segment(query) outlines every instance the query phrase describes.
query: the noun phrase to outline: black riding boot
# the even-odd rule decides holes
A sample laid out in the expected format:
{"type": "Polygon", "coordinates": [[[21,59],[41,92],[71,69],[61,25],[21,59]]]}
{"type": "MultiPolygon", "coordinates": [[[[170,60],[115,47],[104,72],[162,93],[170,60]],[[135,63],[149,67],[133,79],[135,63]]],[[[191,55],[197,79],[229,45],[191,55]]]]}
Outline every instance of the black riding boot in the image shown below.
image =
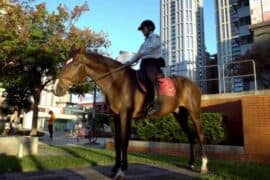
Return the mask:
{"type": "Polygon", "coordinates": [[[155,84],[154,86],[152,98],[147,108],[147,115],[152,115],[158,112],[159,112],[160,108],[159,110],[159,104],[158,100],[159,101],[158,86],[155,84]]]}

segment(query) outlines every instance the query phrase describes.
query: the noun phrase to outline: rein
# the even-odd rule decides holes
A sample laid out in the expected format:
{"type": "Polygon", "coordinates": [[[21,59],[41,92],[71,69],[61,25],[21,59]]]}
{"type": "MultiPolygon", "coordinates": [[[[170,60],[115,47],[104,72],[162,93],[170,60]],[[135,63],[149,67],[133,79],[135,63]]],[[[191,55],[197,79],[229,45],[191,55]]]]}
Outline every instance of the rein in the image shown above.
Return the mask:
{"type": "Polygon", "coordinates": [[[102,75],[98,78],[94,80],[91,80],[95,82],[96,82],[114,73],[121,70],[130,65],[131,64],[125,64],[121,66],[112,70],[112,71],[106,73],[102,75]]]}
{"type": "Polygon", "coordinates": [[[112,71],[105,73],[96,79],[92,79],[92,80],[86,82],[80,83],[77,85],[82,85],[86,84],[90,82],[96,82],[103,79],[108,76],[127,67],[128,66],[132,65],[130,64],[132,63],[126,63],[128,64],[124,64],[121,66],[112,70],[112,71]]]}

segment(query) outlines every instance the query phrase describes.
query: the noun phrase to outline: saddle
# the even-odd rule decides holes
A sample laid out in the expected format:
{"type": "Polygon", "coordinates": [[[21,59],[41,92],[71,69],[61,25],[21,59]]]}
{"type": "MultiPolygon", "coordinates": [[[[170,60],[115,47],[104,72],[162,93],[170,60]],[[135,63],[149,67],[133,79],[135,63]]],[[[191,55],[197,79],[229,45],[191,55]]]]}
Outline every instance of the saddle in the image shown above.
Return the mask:
{"type": "MultiPolygon", "coordinates": [[[[162,77],[158,77],[158,89],[159,95],[168,96],[175,96],[176,94],[176,87],[173,81],[170,77],[164,76],[162,77]]],[[[136,70],[136,81],[139,88],[145,95],[147,91],[147,87],[146,85],[147,81],[146,81],[144,73],[142,71],[138,70],[137,72],[136,70]]]]}

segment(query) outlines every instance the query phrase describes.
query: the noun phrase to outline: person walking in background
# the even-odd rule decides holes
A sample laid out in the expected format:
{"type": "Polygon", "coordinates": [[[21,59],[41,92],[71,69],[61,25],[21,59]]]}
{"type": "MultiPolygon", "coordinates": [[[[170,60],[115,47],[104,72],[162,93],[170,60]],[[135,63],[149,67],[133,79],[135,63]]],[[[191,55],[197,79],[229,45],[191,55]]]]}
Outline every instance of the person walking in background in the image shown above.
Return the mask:
{"type": "Polygon", "coordinates": [[[10,128],[9,135],[15,135],[17,131],[17,128],[18,118],[19,120],[18,115],[18,108],[16,105],[13,110],[12,115],[10,117],[10,128]]]}
{"type": "Polygon", "coordinates": [[[49,111],[50,117],[48,124],[48,128],[51,141],[53,138],[53,125],[55,120],[55,116],[53,112],[54,111],[49,110],[51,111],[49,111]]]}
{"type": "Polygon", "coordinates": [[[10,117],[10,122],[14,122],[15,124],[19,123],[19,117],[18,108],[16,105],[13,110],[12,115],[10,117]]]}

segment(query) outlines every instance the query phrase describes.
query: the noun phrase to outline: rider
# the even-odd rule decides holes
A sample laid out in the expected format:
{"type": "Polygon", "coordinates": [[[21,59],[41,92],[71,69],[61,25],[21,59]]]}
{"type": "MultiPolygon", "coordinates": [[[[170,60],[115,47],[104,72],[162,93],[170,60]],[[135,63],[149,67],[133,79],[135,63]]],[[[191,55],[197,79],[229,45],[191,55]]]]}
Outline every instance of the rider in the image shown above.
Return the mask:
{"type": "Polygon", "coordinates": [[[158,87],[157,78],[163,76],[163,74],[160,68],[165,66],[165,62],[161,56],[161,43],[159,35],[153,33],[155,29],[155,27],[154,23],[150,20],[144,20],[140,25],[138,29],[138,30],[142,32],[145,37],[145,41],[144,42],[140,47],[138,51],[134,57],[133,57],[129,63],[132,64],[136,62],[140,59],[142,60],[141,63],[140,67],[146,77],[147,83],[146,104],[145,102],[144,111],[150,115],[155,113],[159,110],[158,97],[158,87]]]}

